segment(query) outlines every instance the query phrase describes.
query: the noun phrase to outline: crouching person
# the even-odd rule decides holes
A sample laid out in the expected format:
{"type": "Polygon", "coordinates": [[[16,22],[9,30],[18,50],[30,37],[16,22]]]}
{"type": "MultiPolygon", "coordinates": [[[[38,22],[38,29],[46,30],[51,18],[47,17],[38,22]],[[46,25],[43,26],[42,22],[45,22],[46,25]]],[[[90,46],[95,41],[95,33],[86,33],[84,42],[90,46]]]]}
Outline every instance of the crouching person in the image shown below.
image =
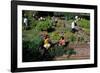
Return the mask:
{"type": "Polygon", "coordinates": [[[51,46],[49,37],[50,36],[46,35],[44,41],[44,48],[46,48],[48,50],[50,47],[51,46]]]}
{"type": "Polygon", "coordinates": [[[43,59],[44,60],[48,60],[49,54],[49,50],[51,46],[50,40],[48,35],[46,35],[44,39],[43,50],[44,48],[43,59]]]}
{"type": "Polygon", "coordinates": [[[63,36],[61,36],[59,41],[58,44],[60,46],[65,46],[66,42],[63,36]]]}

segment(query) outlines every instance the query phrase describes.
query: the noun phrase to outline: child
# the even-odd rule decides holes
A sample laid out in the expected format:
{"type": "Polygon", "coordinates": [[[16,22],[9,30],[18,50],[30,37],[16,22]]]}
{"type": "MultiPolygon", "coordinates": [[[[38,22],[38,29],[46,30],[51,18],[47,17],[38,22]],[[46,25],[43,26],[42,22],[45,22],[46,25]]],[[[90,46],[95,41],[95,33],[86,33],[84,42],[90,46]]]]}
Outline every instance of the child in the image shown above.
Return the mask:
{"type": "Polygon", "coordinates": [[[46,49],[50,48],[51,44],[50,43],[49,37],[50,36],[46,35],[44,41],[44,48],[46,48],[46,49]]]}
{"type": "Polygon", "coordinates": [[[65,40],[63,36],[62,35],[59,41],[59,46],[64,46],[65,44],[65,40]]]}

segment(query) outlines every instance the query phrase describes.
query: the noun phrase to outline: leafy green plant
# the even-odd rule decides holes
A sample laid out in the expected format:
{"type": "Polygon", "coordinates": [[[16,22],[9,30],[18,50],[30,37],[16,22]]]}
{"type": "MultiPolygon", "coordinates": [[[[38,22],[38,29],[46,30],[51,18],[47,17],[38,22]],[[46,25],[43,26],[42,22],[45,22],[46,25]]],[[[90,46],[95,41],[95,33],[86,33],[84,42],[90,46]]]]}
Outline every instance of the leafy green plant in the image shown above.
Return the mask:
{"type": "Polygon", "coordinates": [[[53,32],[50,37],[51,37],[51,39],[55,41],[60,39],[60,37],[59,33],[55,32],[53,32]]]}
{"type": "Polygon", "coordinates": [[[58,57],[56,56],[61,56],[65,54],[69,56],[74,55],[72,54],[76,54],[76,51],[72,48],[64,49],[64,46],[57,46],[53,47],[53,48],[49,50],[49,53],[50,55],[56,57],[54,56],[58,57]]]}
{"type": "Polygon", "coordinates": [[[62,46],[56,46],[51,48],[53,49],[51,50],[49,50],[49,54],[52,56],[62,56],[64,53],[64,47],[62,46]]]}
{"type": "Polygon", "coordinates": [[[90,28],[90,24],[89,20],[83,19],[79,21],[78,22],[78,23],[80,27],[89,29],[90,28]]]}
{"type": "Polygon", "coordinates": [[[41,38],[39,38],[39,36],[33,39],[35,40],[32,41],[24,41],[23,39],[23,60],[24,62],[35,61],[39,61],[41,56],[40,52],[39,51],[39,46],[40,46],[42,42],[41,38]]]}
{"type": "Polygon", "coordinates": [[[76,54],[76,51],[72,48],[71,48],[67,50],[66,49],[65,54],[69,55],[76,54]]]}
{"type": "Polygon", "coordinates": [[[76,40],[76,38],[74,34],[72,34],[69,38],[69,39],[71,42],[75,42],[76,40]]]}
{"type": "Polygon", "coordinates": [[[51,29],[51,25],[49,17],[47,17],[45,21],[39,21],[36,26],[36,29],[41,30],[41,31],[46,30],[47,31],[50,27],[51,29]]]}

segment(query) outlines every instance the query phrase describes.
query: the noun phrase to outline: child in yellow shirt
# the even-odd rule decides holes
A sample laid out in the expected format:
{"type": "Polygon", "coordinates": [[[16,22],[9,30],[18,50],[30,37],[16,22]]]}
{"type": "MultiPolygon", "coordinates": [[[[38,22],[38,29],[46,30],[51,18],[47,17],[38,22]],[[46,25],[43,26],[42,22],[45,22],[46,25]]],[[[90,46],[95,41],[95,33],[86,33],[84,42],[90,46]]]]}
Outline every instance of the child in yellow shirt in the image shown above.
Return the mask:
{"type": "Polygon", "coordinates": [[[44,48],[48,49],[49,47],[50,49],[51,44],[49,42],[49,36],[47,34],[44,40],[44,48]]]}

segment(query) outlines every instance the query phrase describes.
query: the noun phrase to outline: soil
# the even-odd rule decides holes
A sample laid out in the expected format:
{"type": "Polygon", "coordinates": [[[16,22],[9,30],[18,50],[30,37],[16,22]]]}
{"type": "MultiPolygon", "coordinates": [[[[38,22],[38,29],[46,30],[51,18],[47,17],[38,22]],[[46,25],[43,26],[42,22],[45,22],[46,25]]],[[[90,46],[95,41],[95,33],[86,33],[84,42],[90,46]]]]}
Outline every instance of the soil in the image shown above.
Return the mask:
{"type": "Polygon", "coordinates": [[[76,52],[76,54],[72,55],[71,54],[68,58],[68,55],[67,55],[63,54],[65,55],[59,57],[55,57],[54,60],[75,60],[88,59],[90,58],[90,48],[89,44],[78,44],[80,45],[72,44],[74,45],[69,45],[69,47],[73,47],[76,52]]]}

